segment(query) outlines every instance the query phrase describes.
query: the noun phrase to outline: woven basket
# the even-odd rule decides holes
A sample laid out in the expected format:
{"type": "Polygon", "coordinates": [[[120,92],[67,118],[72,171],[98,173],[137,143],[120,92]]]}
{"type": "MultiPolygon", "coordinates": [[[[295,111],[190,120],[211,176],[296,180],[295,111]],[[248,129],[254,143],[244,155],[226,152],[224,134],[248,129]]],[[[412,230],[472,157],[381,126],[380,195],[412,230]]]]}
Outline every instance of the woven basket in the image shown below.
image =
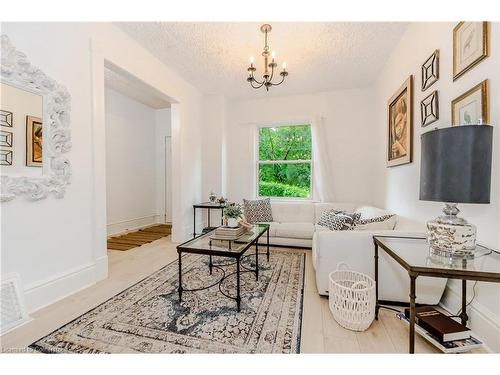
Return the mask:
{"type": "Polygon", "coordinates": [[[337,265],[337,269],[329,274],[329,306],[335,320],[344,328],[356,331],[364,331],[370,326],[374,319],[376,298],[375,293],[375,281],[370,277],[362,273],[350,270],[348,265],[342,262],[337,265]]]}

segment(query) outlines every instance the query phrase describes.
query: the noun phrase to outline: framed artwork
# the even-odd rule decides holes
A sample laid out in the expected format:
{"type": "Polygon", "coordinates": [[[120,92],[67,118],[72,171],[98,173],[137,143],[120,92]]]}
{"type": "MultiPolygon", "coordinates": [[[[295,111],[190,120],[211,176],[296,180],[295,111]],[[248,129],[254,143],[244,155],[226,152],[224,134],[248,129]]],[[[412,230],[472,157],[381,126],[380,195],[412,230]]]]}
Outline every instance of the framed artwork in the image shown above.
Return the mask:
{"type": "Polygon", "coordinates": [[[13,127],[13,116],[12,112],[1,110],[0,111],[0,125],[4,127],[13,127]]]}
{"type": "Polygon", "coordinates": [[[0,165],[11,166],[12,164],[13,156],[12,156],[13,154],[11,150],[0,150],[0,165]]]}
{"type": "Polygon", "coordinates": [[[40,167],[42,166],[43,156],[43,142],[42,125],[42,121],[40,118],[32,116],[26,116],[26,166],[40,167]]]}
{"type": "Polygon", "coordinates": [[[489,22],[461,22],[453,29],[453,80],[457,79],[469,70],[478,64],[484,59],[489,56],[489,22]]]}
{"type": "Polygon", "coordinates": [[[0,146],[5,147],[12,147],[13,143],[13,133],[8,131],[0,131],[0,146]]]}
{"type": "Polygon", "coordinates": [[[461,125],[488,124],[489,122],[488,87],[488,80],[485,80],[452,101],[451,105],[452,117],[452,126],[461,125]]]}
{"type": "Polygon", "coordinates": [[[413,108],[412,104],[413,100],[413,77],[411,74],[409,77],[388,101],[388,131],[387,166],[390,167],[412,162],[413,130],[413,108]]]}
{"type": "Polygon", "coordinates": [[[421,90],[424,91],[437,81],[439,78],[439,50],[437,49],[424,63],[421,68],[421,90]]]}
{"type": "Polygon", "coordinates": [[[420,106],[421,104],[421,126],[424,127],[434,122],[439,119],[438,93],[436,89],[435,91],[421,101],[420,106]]]}

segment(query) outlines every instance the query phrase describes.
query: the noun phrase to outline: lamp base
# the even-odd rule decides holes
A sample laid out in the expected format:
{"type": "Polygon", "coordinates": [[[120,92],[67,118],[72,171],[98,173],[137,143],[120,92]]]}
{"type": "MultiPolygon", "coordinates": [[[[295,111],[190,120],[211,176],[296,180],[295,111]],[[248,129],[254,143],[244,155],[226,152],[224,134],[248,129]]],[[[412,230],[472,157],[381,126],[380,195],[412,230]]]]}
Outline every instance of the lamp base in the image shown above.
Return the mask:
{"type": "Polygon", "coordinates": [[[428,238],[429,245],[432,253],[441,257],[456,258],[473,258],[476,245],[476,227],[465,220],[456,216],[459,211],[455,204],[447,203],[444,210],[445,216],[442,216],[432,221],[427,222],[428,238]]]}

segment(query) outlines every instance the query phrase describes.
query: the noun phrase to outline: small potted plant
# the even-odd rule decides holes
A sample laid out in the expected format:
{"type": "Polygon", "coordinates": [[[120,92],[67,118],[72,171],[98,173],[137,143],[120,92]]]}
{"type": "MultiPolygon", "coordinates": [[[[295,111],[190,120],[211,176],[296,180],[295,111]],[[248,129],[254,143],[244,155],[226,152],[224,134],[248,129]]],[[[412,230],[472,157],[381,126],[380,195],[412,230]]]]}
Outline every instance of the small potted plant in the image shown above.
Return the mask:
{"type": "Polygon", "coordinates": [[[233,203],[224,208],[224,216],[227,221],[227,226],[230,227],[234,228],[238,227],[238,218],[240,218],[243,212],[241,206],[233,203]]]}

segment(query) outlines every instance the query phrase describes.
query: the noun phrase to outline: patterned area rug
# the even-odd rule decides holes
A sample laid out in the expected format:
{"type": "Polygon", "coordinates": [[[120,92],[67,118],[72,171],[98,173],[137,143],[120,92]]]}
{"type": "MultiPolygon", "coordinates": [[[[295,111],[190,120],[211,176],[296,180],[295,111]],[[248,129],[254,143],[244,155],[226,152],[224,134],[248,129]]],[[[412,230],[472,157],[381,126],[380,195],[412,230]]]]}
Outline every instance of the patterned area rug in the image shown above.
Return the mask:
{"type": "MultiPolygon", "coordinates": [[[[173,262],[95,308],[29,346],[34,350],[49,353],[273,353],[299,353],[305,265],[305,250],[272,249],[269,264],[264,254],[259,254],[259,280],[255,281],[255,273],[245,272],[241,274],[241,313],[237,312],[235,301],[222,295],[217,286],[197,292],[184,292],[182,305],[178,301],[178,261],[173,262]]],[[[214,258],[214,263],[226,265],[212,270],[213,274],[209,275],[208,256],[188,254],[183,257],[183,287],[190,289],[208,286],[216,282],[223,274],[222,268],[229,275],[236,267],[226,258],[214,258]]],[[[227,278],[221,285],[221,289],[231,296],[235,295],[236,276],[227,278]]],[[[244,267],[252,269],[255,265],[255,254],[250,254],[241,261],[244,267]]]]}

